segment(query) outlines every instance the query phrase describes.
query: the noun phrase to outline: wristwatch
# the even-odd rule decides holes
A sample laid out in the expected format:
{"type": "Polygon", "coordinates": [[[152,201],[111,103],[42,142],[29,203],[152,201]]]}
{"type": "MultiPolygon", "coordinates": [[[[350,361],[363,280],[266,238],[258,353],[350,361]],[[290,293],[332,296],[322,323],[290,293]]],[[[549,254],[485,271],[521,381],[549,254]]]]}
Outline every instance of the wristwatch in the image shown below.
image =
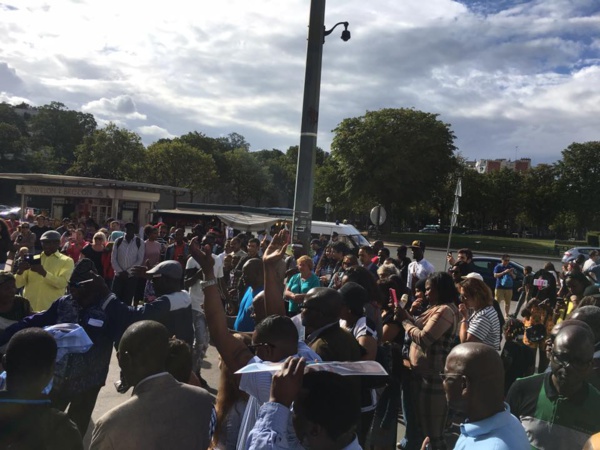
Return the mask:
{"type": "Polygon", "coordinates": [[[203,290],[206,288],[217,284],[217,280],[218,279],[214,278],[206,281],[202,281],[201,280],[200,285],[203,290]]]}

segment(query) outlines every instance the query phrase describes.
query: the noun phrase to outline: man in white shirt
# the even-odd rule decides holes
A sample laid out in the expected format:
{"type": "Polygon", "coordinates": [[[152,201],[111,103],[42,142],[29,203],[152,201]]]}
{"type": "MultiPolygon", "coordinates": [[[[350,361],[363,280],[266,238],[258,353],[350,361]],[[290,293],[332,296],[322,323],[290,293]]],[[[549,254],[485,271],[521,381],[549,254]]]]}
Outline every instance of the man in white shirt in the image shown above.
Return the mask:
{"type": "Polygon", "coordinates": [[[412,241],[411,248],[414,261],[409,264],[407,278],[407,286],[410,290],[412,295],[414,296],[414,291],[417,281],[427,278],[430,274],[434,273],[435,269],[431,263],[424,259],[425,244],[419,240],[412,241]]]}
{"type": "MultiPolygon", "coordinates": [[[[185,272],[184,287],[189,290],[192,303],[192,312],[194,331],[193,360],[193,370],[197,375],[203,387],[208,387],[207,383],[201,376],[201,365],[209,345],[209,334],[204,311],[204,292],[201,283],[205,281],[205,277],[198,262],[193,258],[188,258],[185,272]]],[[[218,283],[222,283],[223,279],[223,260],[211,252],[214,247],[215,240],[212,235],[207,235],[202,239],[201,248],[206,252],[212,255],[214,262],[214,273],[218,283]]]]}
{"type": "Polygon", "coordinates": [[[583,264],[582,270],[584,274],[588,271],[600,261],[600,255],[598,251],[596,250],[591,250],[589,253],[589,259],[585,261],[584,266],[583,264]]]}

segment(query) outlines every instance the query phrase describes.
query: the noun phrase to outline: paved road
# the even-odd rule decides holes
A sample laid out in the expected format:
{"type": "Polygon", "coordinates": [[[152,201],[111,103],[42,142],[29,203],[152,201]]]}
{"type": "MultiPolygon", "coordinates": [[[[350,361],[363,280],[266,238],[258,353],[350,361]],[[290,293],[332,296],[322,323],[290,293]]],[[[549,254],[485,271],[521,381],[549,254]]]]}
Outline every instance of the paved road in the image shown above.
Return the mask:
{"type": "MultiPolygon", "coordinates": [[[[113,384],[119,379],[119,369],[115,354],[113,353],[111,364],[106,386],[101,389],[95,409],[91,419],[95,421],[106,412],[129,398],[131,392],[124,394],[118,394],[115,389],[113,384]]],[[[219,380],[218,357],[218,353],[215,348],[211,346],[208,351],[207,356],[202,371],[203,377],[208,381],[210,388],[210,392],[215,396],[219,380]]],[[[446,251],[431,249],[426,251],[425,257],[435,266],[436,270],[443,270],[444,266],[446,251]]],[[[542,267],[547,260],[540,258],[525,257],[513,256],[512,259],[524,265],[531,265],[534,271],[542,267]]],[[[87,443],[89,443],[90,435],[94,425],[90,423],[90,428],[86,436],[87,443]]],[[[560,262],[557,257],[553,262],[556,268],[560,268],[560,262]]],[[[396,246],[389,246],[393,256],[395,256],[396,250],[396,246]]],[[[513,302],[513,309],[515,306],[515,302],[513,302]]],[[[457,249],[453,249],[455,253],[457,249]]]]}

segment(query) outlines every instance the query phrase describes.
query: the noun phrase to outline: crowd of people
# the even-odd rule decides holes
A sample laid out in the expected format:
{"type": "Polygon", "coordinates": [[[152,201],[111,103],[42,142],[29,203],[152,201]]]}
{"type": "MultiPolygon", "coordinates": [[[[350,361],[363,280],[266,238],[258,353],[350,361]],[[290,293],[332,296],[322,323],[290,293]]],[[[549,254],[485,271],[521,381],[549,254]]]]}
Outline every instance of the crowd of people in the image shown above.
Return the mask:
{"type": "Polygon", "coordinates": [[[233,234],[217,221],[195,225],[190,232],[160,223],[141,227],[109,219],[102,228],[91,221],[75,224],[66,219],[54,230],[43,215],[34,222],[0,221],[2,252],[0,279],[0,351],[5,372],[0,393],[0,448],[81,448],[100,389],[105,385],[113,347],[116,351],[122,379],[115,386],[122,394],[132,389],[132,397],[97,420],[91,434],[91,449],[177,448],[248,449],[316,448],[321,449],[442,449],[449,448],[542,449],[593,448],[600,425],[600,296],[594,275],[595,262],[571,261],[559,274],[550,263],[535,272],[528,266],[518,299],[513,299],[517,277],[507,254],[494,269],[494,290],[476,270],[470,249],[460,249],[456,259],[448,254],[449,271],[437,271],[425,257],[426,248],[422,240],[399,246],[394,258],[381,240],[353,250],[336,234],[312,240],[308,249],[300,243],[290,243],[287,229],[233,234]],[[376,361],[388,372],[386,377],[347,376],[310,369],[312,364],[333,361],[376,361]],[[210,395],[200,369],[210,344],[220,354],[220,378],[216,399],[210,395]],[[74,324],[91,342],[84,350],[79,341],[55,339],[58,324],[74,324]],[[279,371],[239,371],[252,363],[280,364],[279,371]],[[405,426],[404,436],[397,436],[399,415],[405,426]],[[460,422],[458,441],[452,432],[460,422]]]}

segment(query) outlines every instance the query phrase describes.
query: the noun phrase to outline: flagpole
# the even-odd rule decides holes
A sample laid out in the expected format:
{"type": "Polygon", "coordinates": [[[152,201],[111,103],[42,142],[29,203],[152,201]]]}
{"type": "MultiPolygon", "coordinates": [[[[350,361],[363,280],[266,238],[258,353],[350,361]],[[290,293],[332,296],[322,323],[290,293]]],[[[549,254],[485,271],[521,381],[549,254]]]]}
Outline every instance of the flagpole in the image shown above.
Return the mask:
{"type": "MultiPolygon", "coordinates": [[[[462,195],[462,179],[458,177],[458,180],[455,192],[455,198],[453,207],[452,211],[450,228],[446,251],[447,256],[449,254],[453,229],[457,222],[457,217],[459,213],[459,199],[462,195]]],[[[445,259],[444,271],[448,270],[447,269],[448,259],[445,259]]]]}

